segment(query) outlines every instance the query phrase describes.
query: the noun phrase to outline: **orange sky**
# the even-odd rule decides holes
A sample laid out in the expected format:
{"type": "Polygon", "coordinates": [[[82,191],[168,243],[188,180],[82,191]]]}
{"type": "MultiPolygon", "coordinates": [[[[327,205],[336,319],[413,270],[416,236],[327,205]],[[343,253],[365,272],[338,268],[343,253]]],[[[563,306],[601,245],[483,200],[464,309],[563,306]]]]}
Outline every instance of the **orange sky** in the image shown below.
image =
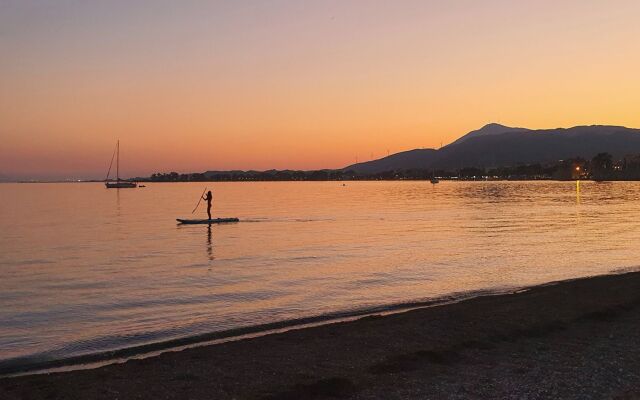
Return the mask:
{"type": "Polygon", "coordinates": [[[437,147],[489,122],[536,129],[597,123],[640,127],[640,30],[638,1],[396,1],[230,1],[226,2],[170,1],[49,2],[14,0],[0,3],[0,175],[22,178],[103,178],[117,137],[121,139],[122,172],[124,176],[145,175],[158,171],[188,172],[215,169],[301,169],[334,168],[400,151],[418,147],[437,147]]]}

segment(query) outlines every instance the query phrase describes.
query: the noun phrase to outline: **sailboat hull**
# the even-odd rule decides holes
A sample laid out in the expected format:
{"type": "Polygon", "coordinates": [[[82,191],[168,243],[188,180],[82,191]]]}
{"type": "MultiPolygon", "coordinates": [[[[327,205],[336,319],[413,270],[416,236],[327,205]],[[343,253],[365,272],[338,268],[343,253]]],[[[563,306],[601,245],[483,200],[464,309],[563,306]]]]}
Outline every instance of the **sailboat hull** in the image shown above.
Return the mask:
{"type": "Polygon", "coordinates": [[[119,182],[105,182],[105,187],[108,188],[136,188],[138,183],[134,182],[125,182],[121,181],[119,182]]]}

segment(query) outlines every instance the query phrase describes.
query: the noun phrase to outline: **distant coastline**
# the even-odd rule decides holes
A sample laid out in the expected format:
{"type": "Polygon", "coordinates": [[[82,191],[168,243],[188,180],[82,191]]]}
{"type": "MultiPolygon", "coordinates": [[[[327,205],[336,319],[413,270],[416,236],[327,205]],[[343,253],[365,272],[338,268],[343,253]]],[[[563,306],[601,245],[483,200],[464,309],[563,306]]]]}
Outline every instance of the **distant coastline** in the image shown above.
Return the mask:
{"type": "MultiPolygon", "coordinates": [[[[535,130],[490,123],[477,130],[471,131],[449,144],[437,149],[425,148],[409,150],[335,169],[301,170],[212,170],[204,172],[158,172],[148,176],[133,177],[125,180],[141,182],[206,182],[249,181],[346,181],[369,180],[429,180],[435,177],[442,180],[558,180],[633,181],[640,180],[640,129],[602,125],[576,126],[571,128],[541,129],[535,130]]],[[[45,179],[16,179],[0,173],[0,182],[102,182],[102,180],[65,178],[50,181],[45,179]]]]}
{"type": "Polygon", "coordinates": [[[302,170],[232,171],[214,171],[180,174],[176,172],[156,173],[148,177],[137,177],[136,181],[153,182],[218,181],[331,181],[354,180],[425,180],[433,178],[456,180],[594,180],[640,180],[640,130],[618,126],[597,125],[541,130],[509,127],[491,122],[480,129],[468,133],[451,143],[438,149],[415,149],[392,154],[382,158],[353,164],[339,169],[302,170]]]}
{"type": "Polygon", "coordinates": [[[621,181],[631,181],[640,180],[640,156],[633,155],[614,161],[611,155],[603,152],[598,154],[590,160],[579,157],[543,164],[525,164],[492,168],[466,167],[458,169],[402,169],[371,173],[359,172],[349,169],[329,169],[305,171],[298,170],[234,171],[209,171],[202,173],[188,173],[182,174],[175,172],[153,174],[148,177],[138,177],[132,180],[142,182],[192,182],[259,181],[327,181],[392,180],[428,180],[434,177],[443,180],[475,181],[480,180],[551,180],[566,181],[570,180],[621,181]]]}

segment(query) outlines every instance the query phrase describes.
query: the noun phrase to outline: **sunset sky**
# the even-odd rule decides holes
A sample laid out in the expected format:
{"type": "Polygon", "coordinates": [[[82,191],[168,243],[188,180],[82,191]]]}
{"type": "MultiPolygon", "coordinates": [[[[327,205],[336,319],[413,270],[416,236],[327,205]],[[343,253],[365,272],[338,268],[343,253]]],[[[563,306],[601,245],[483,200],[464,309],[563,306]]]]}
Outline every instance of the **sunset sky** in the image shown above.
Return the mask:
{"type": "Polygon", "coordinates": [[[21,179],[104,178],[116,139],[120,138],[123,176],[134,176],[167,171],[189,172],[216,169],[302,169],[335,168],[396,152],[421,147],[437,147],[489,122],[533,128],[566,127],[587,124],[608,124],[640,127],[640,0],[423,1],[63,1],[0,0],[0,175],[21,179]]]}

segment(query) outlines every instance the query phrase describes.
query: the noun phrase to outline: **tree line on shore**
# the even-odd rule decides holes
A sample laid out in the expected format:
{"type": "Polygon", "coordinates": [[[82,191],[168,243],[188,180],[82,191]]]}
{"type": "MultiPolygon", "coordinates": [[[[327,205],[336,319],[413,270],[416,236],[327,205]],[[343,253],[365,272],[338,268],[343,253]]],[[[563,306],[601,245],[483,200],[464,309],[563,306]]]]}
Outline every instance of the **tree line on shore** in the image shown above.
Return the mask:
{"type": "Polygon", "coordinates": [[[537,163],[487,168],[477,167],[466,167],[454,170],[434,169],[407,169],[368,174],[358,173],[352,170],[315,170],[311,171],[293,170],[245,171],[211,171],[203,173],[191,173],[181,174],[176,172],[162,173],[155,173],[145,178],[137,178],[138,181],[159,182],[193,182],[216,181],[329,181],[352,180],[426,180],[435,177],[442,179],[473,180],[485,180],[489,179],[502,180],[569,180],[582,179],[605,180],[640,180],[640,155],[627,156],[615,162],[609,153],[600,153],[589,160],[579,157],[543,164],[537,163]]]}

